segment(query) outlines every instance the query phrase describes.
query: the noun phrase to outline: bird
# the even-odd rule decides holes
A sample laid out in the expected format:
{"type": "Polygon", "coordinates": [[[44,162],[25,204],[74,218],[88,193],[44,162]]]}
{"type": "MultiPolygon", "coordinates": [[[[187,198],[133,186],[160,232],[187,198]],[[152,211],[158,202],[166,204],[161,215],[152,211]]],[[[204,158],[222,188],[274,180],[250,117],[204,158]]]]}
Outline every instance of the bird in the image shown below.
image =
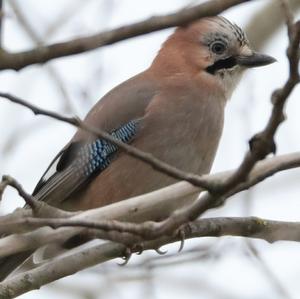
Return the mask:
{"type": "MultiPolygon", "coordinates": [[[[157,158],[182,170],[200,175],[209,173],[218,147],[224,124],[224,109],[234,90],[246,69],[268,65],[276,61],[273,57],[255,52],[251,47],[245,33],[240,27],[221,16],[206,17],[177,28],[165,41],[149,68],[115,87],[96,103],[84,119],[86,125],[103,130],[119,140],[151,154],[157,158]]],[[[103,206],[164,187],[176,182],[176,179],[154,169],[149,165],[121,151],[116,145],[85,130],[78,129],[66,146],[58,153],[32,192],[35,199],[69,211],[85,210],[103,206]]],[[[9,272],[5,266],[5,261],[0,260],[0,278],[3,279],[9,272]]]]}

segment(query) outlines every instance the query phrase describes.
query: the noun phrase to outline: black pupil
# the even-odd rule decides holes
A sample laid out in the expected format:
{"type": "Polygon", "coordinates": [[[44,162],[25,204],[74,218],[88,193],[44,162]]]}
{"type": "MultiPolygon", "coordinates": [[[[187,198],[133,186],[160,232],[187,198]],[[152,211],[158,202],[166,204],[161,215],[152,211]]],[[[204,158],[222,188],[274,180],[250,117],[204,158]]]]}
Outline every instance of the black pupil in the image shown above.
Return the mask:
{"type": "Polygon", "coordinates": [[[225,46],[221,43],[215,43],[212,48],[213,52],[219,54],[223,52],[225,48],[225,46]]]}

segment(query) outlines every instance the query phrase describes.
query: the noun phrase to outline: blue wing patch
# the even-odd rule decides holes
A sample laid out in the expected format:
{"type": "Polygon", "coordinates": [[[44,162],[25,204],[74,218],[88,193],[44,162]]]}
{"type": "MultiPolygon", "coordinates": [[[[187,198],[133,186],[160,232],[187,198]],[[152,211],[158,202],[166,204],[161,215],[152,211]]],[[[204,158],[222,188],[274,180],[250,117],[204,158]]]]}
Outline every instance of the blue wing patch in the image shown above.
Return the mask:
{"type": "MultiPolygon", "coordinates": [[[[110,142],[103,139],[98,139],[93,142],[85,145],[80,149],[74,161],[72,166],[76,168],[78,176],[83,176],[88,177],[95,173],[100,172],[107,168],[111,161],[113,154],[118,150],[118,146],[110,142]]],[[[111,133],[112,136],[121,141],[125,143],[129,143],[132,140],[136,133],[137,127],[137,121],[133,120],[124,125],[111,133]]]]}

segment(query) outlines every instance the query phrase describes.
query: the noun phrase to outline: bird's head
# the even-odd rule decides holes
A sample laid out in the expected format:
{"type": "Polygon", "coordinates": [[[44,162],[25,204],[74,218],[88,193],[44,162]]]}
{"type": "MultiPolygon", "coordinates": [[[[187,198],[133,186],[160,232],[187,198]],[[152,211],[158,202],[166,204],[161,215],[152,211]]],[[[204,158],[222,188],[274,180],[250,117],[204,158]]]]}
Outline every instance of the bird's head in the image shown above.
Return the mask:
{"type": "MultiPolygon", "coordinates": [[[[275,62],[274,58],[270,56],[258,53],[252,50],[249,44],[249,42],[243,30],[235,24],[233,24],[223,17],[213,17],[204,19],[198,23],[194,24],[196,31],[198,26],[202,32],[200,36],[200,42],[206,53],[205,61],[206,63],[206,71],[213,75],[221,75],[225,71],[232,72],[247,68],[263,66],[275,62]]],[[[192,24],[191,31],[193,30],[193,25],[192,24]]]]}
{"type": "Polygon", "coordinates": [[[270,64],[276,61],[273,57],[255,52],[250,46],[249,42],[243,30],[223,17],[218,16],[206,18],[192,24],[185,29],[190,35],[191,40],[197,43],[201,49],[201,60],[202,68],[209,74],[218,78],[224,86],[229,97],[240,79],[243,71],[249,68],[263,66],[270,64]]]}
{"type": "Polygon", "coordinates": [[[167,50],[162,52],[164,59],[170,61],[181,68],[195,73],[204,72],[220,82],[224,88],[227,98],[230,97],[233,90],[239,81],[244,70],[254,67],[264,66],[272,63],[276,61],[273,57],[255,52],[250,46],[249,42],[243,30],[223,17],[218,16],[203,18],[197,21],[177,29],[173,35],[167,40],[164,47],[167,50]]]}

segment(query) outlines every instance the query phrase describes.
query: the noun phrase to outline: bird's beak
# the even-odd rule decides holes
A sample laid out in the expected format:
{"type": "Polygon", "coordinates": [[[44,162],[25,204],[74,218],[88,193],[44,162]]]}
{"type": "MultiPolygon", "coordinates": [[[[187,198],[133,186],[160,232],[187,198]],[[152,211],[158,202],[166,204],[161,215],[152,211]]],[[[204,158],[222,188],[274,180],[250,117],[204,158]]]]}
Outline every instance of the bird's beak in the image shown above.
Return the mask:
{"type": "Polygon", "coordinates": [[[270,56],[262,54],[255,52],[253,52],[249,55],[241,55],[236,57],[236,63],[239,65],[249,68],[263,66],[273,63],[277,61],[276,59],[270,56]]]}

